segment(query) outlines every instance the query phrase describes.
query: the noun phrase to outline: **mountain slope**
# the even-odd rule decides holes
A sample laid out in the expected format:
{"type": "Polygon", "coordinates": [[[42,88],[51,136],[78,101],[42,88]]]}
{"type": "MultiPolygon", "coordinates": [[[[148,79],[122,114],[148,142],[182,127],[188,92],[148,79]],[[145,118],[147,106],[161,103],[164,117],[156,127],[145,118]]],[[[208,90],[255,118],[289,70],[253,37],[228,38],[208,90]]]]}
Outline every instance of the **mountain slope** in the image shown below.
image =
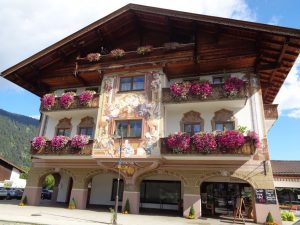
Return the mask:
{"type": "Polygon", "coordinates": [[[30,142],[38,133],[39,121],[30,117],[25,116],[8,112],[0,109],[0,155],[10,161],[19,166],[26,166],[26,167],[30,166],[30,142]]]}

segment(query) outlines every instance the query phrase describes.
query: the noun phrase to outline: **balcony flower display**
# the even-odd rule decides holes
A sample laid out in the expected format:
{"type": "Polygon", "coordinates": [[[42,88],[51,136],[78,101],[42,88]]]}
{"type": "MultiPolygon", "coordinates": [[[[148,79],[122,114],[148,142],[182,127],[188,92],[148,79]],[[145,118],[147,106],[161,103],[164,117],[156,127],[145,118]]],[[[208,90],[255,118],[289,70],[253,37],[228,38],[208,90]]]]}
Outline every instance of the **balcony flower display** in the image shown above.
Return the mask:
{"type": "Polygon", "coordinates": [[[152,50],[152,46],[150,45],[145,45],[147,46],[142,46],[137,48],[137,54],[141,55],[145,55],[151,52],[152,50]]]}
{"type": "Polygon", "coordinates": [[[67,144],[69,140],[69,137],[64,136],[60,135],[58,136],[54,136],[52,140],[51,139],[51,144],[52,148],[56,150],[60,150],[64,148],[67,144]]]}
{"type": "Polygon", "coordinates": [[[65,109],[69,108],[74,101],[74,96],[77,95],[73,92],[67,92],[63,94],[60,98],[60,103],[61,107],[65,108],[65,109]]]}
{"type": "Polygon", "coordinates": [[[197,95],[204,99],[211,94],[213,89],[211,84],[207,81],[203,81],[203,82],[196,83],[192,83],[189,91],[191,95],[197,95]]]}
{"type": "Polygon", "coordinates": [[[50,110],[55,104],[55,95],[51,93],[52,94],[46,94],[42,97],[41,101],[42,107],[43,109],[50,110]]]}
{"type": "Polygon", "coordinates": [[[223,85],[223,90],[224,90],[226,95],[229,96],[235,96],[241,89],[244,85],[244,81],[238,78],[232,77],[226,79],[223,85]]]}
{"type": "Polygon", "coordinates": [[[258,134],[254,131],[248,131],[247,136],[249,139],[253,141],[255,148],[259,148],[260,146],[260,142],[258,134]]]}
{"type": "Polygon", "coordinates": [[[117,59],[122,57],[125,56],[125,51],[123,49],[117,48],[119,49],[115,49],[110,52],[111,56],[112,56],[117,59]]]}
{"type": "Polygon", "coordinates": [[[187,99],[190,90],[191,84],[192,83],[188,82],[176,83],[178,82],[174,83],[170,86],[171,95],[172,94],[175,98],[183,99],[187,99]]]}
{"type": "Polygon", "coordinates": [[[82,148],[87,144],[88,144],[90,137],[86,135],[74,135],[76,136],[72,137],[71,142],[71,146],[75,148],[82,148]]]}
{"type": "Polygon", "coordinates": [[[192,143],[197,151],[200,152],[205,153],[209,153],[216,150],[217,148],[217,144],[216,140],[215,135],[211,133],[201,132],[193,135],[191,139],[192,139],[192,143]]]}
{"type": "Polygon", "coordinates": [[[178,133],[173,134],[169,135],[166,141],[168,146],[173,149],[173,152],[176,153],[180,153],[186,151],[190,146],[190,141],[191,139],[189,135],[185,133],[178,132],[178,133]]]}
{"type": "Polygon", "coordinates": [[[86,59],[90,62],[95,62],[100,60],[101,58],[101,54],[99,53],[89,53],[86,57],[86,59]]]}
{"type": "Polygon", "coordinates": [[[234,130],[228,130],[217,134],[216,139],[218,147],[221,151],[225,151],[238,149],[238,148],[243,146],[245,142],[245,139],[242,133],[238,131],[234,130]]]}
{"type": "Polygon", "coordinates": [[[94,95],[95,94],[97,93],[95,91],[91,91],[87,90],[88,91],[84,91],[80,94],[79,99],[80,104],[86,106],[90,106],[94,95]]]}
{"type": "Polygon", "coordinates": [[[33,140],[31,144],[33,148],[37,150],[41,150],[42,148],[46,146],[47,140],[45,137],[41,136],[36,136],[33,140]]]}

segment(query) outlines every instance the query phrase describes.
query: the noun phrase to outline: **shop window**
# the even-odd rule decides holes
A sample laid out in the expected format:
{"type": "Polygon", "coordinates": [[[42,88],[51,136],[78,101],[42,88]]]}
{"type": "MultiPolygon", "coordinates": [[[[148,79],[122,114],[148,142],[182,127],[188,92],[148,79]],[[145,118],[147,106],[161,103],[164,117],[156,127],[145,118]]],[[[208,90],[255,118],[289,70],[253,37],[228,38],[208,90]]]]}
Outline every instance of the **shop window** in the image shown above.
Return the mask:
{"type": "Polygon", "coordinates": [[[72,127],[71,122],[71,118],[64,118],[60,120],[59,119],[58,125],[57,123],[55,135],[59,135],[68,136],[68,137],[70,136],[72,127]]]}
{"type": "Polygon", "coordinates": [[[133,77],[124,77],[120,78],[120,86],[119,90],[120,92],[131,91],[144,90],[144,80],[145,80],[144,76],[135,76],[133,77]]]}
{"type": "Polygon", "coordinates": [[[225,130],[235,130],[236,124],[236,120],[233,115],[233,112],[225,109],[220,109],[222,110],[217,111],[211,121],[212,126],[212,130],[222,131],[225,130]]]}
{"type": "MultiPolygon", "coordinates": [[[[111,201],[115,201],[116,197],[117,189],[117,184],[118,180],[117,179],[113,179],[112,184],[111,200],[111,201]]],[[[123,199],[124,183],[122,179],[120,179],[119,184],[119,190],[118,195],[119,201],[122,201],[123,199]]]]}
{"type": "Polygon", "coordinates": [[[121,133],[123,136],[125,138],[140,138],[142,135],[142,120],[125,120],[123,121],[116,121],[116,128],[117,134],[121,136],[121,133]],[[122,133],[121,132],[122,130],[122,133]]]}
{"type": "Polygon", "coordinates": [[[152,180],[145,180],[141,182],[140,193],[141,203],[148,203],[167,204],[177,204],[180,202],[181,198],[181,182],[179,181],[172,181],[152,180]]]}
{"type": "Polygon", "coordinates": [[[81,121],[78,126],[78,133],[83,135],[87,135],[91,137],[92,139],[94,135],[94,126],[95,126],[93,117],[87,117],[89,116],[82,118],[81,121]]]}
{"type": "Polygon", "coordinates": [[[186,113],[185,113],[183,117],[180,122],[181,130],[182,131],[192,135],[201,131],[203,131],[204,125],[204,121],[201,117],[199,112],[191,111],[186,113]]]}

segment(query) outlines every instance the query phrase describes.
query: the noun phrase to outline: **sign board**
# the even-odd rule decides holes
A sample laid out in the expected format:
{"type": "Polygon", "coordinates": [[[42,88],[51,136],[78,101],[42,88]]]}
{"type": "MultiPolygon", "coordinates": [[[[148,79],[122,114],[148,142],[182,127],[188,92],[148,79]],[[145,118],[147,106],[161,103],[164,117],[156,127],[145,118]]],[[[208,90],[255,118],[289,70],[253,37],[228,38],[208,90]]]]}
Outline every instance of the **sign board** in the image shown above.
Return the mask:
{"type": "Polygon", "coordinates": [[[256,202],[262,204],[277,204],[276,196],[275,191],[274,189],[257,189],[255,190],[256,194],[256,202]]]}

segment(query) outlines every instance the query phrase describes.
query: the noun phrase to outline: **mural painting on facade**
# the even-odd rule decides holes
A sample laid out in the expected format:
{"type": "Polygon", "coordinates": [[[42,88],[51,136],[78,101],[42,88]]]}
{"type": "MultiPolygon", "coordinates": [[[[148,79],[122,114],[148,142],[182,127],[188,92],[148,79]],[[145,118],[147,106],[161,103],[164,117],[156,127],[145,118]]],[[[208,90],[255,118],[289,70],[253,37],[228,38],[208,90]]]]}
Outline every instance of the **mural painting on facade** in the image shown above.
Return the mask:
{"type": "Polygon", "coordinates": [[[112,138],[114,123],[116,119],[124,120],[127,119],[142,119],[144,126],[143,128],[144,132],[142,132],[143,136],[137,140],[138,139],[128,139],[124,138],[122,145],[122,157],[139,156],[141,157],[149,155],[153,152],[154,148],[158,147],[159,135],[159,121],[160,117],[159,92],[161,83],[160,78],[160,74],[156,72],[145,73],[145,91],[139,92],[118,93],[116,82],[117,82],[117,76],[112,76],[104,78],[103,83],[103,107],[102,116],[99,125],[99,132],[96,138],[96,142],[94,146],[95,151],[93,152],[97,155],[102,155],[114,157],[118,157],[120,152],[120,143],[112,138]],[[150,81],[150,87],[148,92],[147,85],[150,81]]]}

